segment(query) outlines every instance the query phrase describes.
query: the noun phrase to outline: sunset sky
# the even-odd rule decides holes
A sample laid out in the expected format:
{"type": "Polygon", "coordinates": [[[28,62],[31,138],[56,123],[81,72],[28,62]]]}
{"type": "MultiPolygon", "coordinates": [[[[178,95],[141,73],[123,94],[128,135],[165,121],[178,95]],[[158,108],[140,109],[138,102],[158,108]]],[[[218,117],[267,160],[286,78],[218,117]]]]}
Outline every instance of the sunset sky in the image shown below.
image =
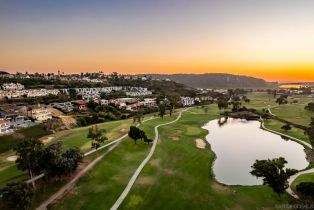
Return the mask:
{"type": "Polygon", "coordinates": [[[140,73],[200,73],[221,72],[253,76],[272,81],[314,81],[314,1],[308,0],[194,0],[109,0],[96,1],[78,0],[19,0],[0,0],[0,70],[5,70],[11,72],[55,72],[59,70],[69,73],[89,72],[102,70],[107,73],[114,71],[131,74],[140,73]]]}

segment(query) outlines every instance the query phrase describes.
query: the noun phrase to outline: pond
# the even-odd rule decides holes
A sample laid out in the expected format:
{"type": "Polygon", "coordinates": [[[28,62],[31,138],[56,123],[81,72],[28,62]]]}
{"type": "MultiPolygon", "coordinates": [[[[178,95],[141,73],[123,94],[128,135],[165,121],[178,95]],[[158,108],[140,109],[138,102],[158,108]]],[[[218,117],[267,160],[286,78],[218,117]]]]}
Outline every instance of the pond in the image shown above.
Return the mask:
{"type": "Polygon", "coordinates": [[[249,121],[229,118],[229,119],[212,120],[202,127],[210,133],[205,137],[211,146],[212,151],[216,154],[216,160],[214,161],[213,170],[217,181],[229,185],[257,185],[262,184],[262,180],[255,177],[250,174],[251,168],[256,159],[269,159],[283,157],[288,161],[287,168],[292,168],[300,170],[306,168],[309,164],[306,159],[306,155],[303,146],[291,140],[285,140],[280,136],[261,129],[259,121],[249,121]]]}

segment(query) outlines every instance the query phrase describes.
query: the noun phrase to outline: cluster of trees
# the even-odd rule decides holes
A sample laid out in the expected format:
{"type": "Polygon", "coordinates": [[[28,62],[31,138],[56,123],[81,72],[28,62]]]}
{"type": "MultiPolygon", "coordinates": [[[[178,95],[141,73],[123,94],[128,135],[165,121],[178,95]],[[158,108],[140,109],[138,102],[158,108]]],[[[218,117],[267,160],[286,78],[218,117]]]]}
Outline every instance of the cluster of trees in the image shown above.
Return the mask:
{"type": "Polygon", "coordinates": [[[108,139],[105,135],[106,131],[105,129],[98,129],[98,126],[96,125],[89,128],[88,136],[87,137],[91,139],[91,147],[97,150],[105,140],[109,140],[108,139]]]}
{"type": "MultiPolygon", "coordinates": [[[[78,148],[71,148],[65,151],[64,151],[62,142],[60,141],[52,144],[46,147],[44,147],[43,143],[37,139],[30,138],[32,139],[25,139],[18,144],[14,149],[16,152],[17,158],[16,163],[18,170],[27,171],[31,179],[41,173],[45,173],[46,177],[46,180],[56,180],[61,179],[65,176],[72,174],[83,160],[83,155],[78,148]]],[[[31,203],[33,194],[36,189],[35,183],[33,180],[31,188],[25,181],[6,184],[8,185],[1,190],[1,205],[4,205],[2,209],[28,209],[31,203]]]]}
{"type": "Polygon", "coordinates": [[[222,96],[218,98],[217,103],[219,110],[224,109],[228,109],[229,105],[232,105],[232,110],[233,112],[240,111],[242,105],[242,101],[246,103],[250,103],[251,100],[245,95],[244,94],[241,98],[238,94],[243,92],[240,91],[240,89],[233,90],[231,88],[228,92],[227,96],[222,96]]]}
{"type": "Polygon", "coordinates": [[[148,138],[146,135],[146,133],[142,130],[135,126],[131,126],[128,134],[131,139],[133,139],[135,144],[138,142],[136,141],[140,139],[149,144],[149,143],[153,141],[153,140],[148,138]]]}
{"type": "Polygon", "coordinates": [[[288,95],[279,95],[281,96],[276,99],[276,103],[278,103],[280,105],[289,103],[288,102],[288,95]]]}
{"type": "Polygon", "coordinates": [[[84,157],[78,148],[73,148],[66,150],[63,154],[63,142],[59,141],[50,145],[45,148],[42,142],[37,139],[32,138],[30,139],[25,139],[18,144],[15,148],[16,153],[17,157],[16,163],[18,168],[23,171],[28,171],[29,177],[33,178],[35,174],[39,174],[43,172],[49,177],[60,177],[71,173],[76,170],[77,167],[84,157]]]}
{"type": "Polygon", "coordinates": [[[114,114],[111,112],[102,112],[98,113],[93,113],[88,115],[78,116],[77,120],[77,124],[80,126],[85,126],[94,124],[101,123],[108,121],[118,120],[119,119],[123,119],[127,117],[126,115],[120,115],[118,116],[114,114]]]}
{"type": "Polygon", "coordinates": [[[13,182],[15,183],[10,183],[1,190],[0,193],[2,195],[0,198],[1,200],[0,205],[0,209],[15,210],[17,209],[22,210],[26,210],[30,207],[34,193],[33,189],[27,184],[24,182],[13,182]]]}
{"type": "Polygon", "coordinates": [[[305,109],[309,111],[314,112],[314,102],[310,102],[310,104],[309,102],[307,106],[305,106],[305,109]]]}
{"type": "Polygon", "coordinates": [[[123,91],[113,91],[109,93],[102,92],[100,96],[102,100],[103,99],[108,99],[106,100],[120,98],[126,97],[126,93],[123,91]]]}
{"type": "Polygon", "coordinates": [[[163,118],[167,111],[167,109],[171,117],[175,109],[178,105],[178,102],[180,98],[180,95],[176,93],[171,93],[173,94],[167,94],[169,95],[157,97],[156,101],[158,106],[159,115],[163,120],[163,118]]]}
{"type": "Polygon", "coordinates": [[[282,157],[278,158],[265,160],[256,160],[256,162],[252,165],[252,169],[253,169],[250,173],[255,176],[263,179],[263,184],[268,186],[272,188],[274,192],[276,192],[279,196],[285,192],[285,191],[289,186],[288,179],[299,171],[293,169],[285,168],[285,164],[287,164],[287,161],[282,157]]]}

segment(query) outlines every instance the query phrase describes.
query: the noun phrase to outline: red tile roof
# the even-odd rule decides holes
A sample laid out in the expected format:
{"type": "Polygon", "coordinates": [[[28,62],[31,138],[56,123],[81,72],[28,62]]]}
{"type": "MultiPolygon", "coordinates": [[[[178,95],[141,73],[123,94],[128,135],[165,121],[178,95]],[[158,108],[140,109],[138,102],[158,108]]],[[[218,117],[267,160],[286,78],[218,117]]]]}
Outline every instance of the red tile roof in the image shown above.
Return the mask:
{"type": "Polygon", "coordinates": [[[6,124],[8,122],[6,120],[2,119],[0,119],[0,124],[6,124]]]}

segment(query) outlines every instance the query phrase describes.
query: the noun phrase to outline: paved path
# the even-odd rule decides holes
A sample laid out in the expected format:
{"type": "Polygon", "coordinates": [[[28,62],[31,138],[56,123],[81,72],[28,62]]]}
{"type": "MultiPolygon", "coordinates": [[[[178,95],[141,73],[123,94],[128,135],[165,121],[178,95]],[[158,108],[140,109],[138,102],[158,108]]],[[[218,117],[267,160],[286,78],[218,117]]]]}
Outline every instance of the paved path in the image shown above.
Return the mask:
{"type": "Polygon", "coordinates": [[[299,199],[298,195],[294,193],[292,189],[291,188],[292,183],[296,180],[296,178],[300,176],[301,175],[305,174],[314,173],[314,168],[304,171],[302,171],[290,177],[288,181],[289,183],[289,188],[286,190],[288,194],[289,193],[292,196],[297,199],[299,199]]]}
{"type": "MultiPolygon", "coordinates": [[[[126,134],[122,136],[115,140],[114,140],[111,142],[100,147],[96,150],[94,149],[88,152],[84,153],[84,156],[87,156],[107,147],[117,142],[123,140],[126,136],[127,138],[128,134],[126,134]]],[[[27,182],[28,184],[33,182],[44,177],[46,175],[43,173],[38,175],[37,176],[32,178],[33,179],[26,180],[26,184],[27,182]]],[[[157,119],[152,116],[152,117],[149,118],[143,121],[142,123],[155,119],[157,119]]],[[[138,127],[140,124],[135,125],[138,127]]]]}
{"type": "Polygon", "coordinates": [[[182,112],[186,111],[186,108],[185,110],[181,111],[176,119],[170,122],[162,124],[157,125],[154,129],[155,131],[155,136],[153,144],[149,153],[146,157],[142,162],[133,175],[129,181],[126,187],[120,196],[111,208],[111,210],[117,210],[128,194],[135,182],[140,173],[144,167],[148,162],[152,156],[155,150],[158,140],[159,137],[158,128],[162,126],[171,124],[176,122],[181,118],[182,112]]]}
{"type": "Polygon", "coordinates": [[[59,198],[67,191],[73,187],[74,185],[78,180],[80,178],[88,171],[105,156],[111,151],[117,147],[120,143],[120,141],[111,146],[105,153],[104,153],[95,159],[82,170],[77,174],[74,177],[70,182],[65,185],[54,194],[47,200],[38,207],[35,209],[40,210],[46,210],[48,205],[52,203],[55,200],[59,198]]]}
{"type": "MultiPolygon", "coordinates": [[[[288,194],[289,194],[295,198],[298,199],[299,197],[295,194],[291,188],[291,184],[301,175],[310,173],[314,173],[314,168],[309,169],[304,171],[301,171],[294,175],[290,177],[288,181],[289,183],[289,188],[286,190],[288,194]]],[[[288,135],[275,131],[265,127],[263,119],[261,119],[261,128],[268,131],[278,135],[284,136],[301,144],[308,147],[308,148],[312,149],[312,145],[306,142],[288,135]]]]}
{"type": "MultiPolygon", "coordinates": [[[[119,138],[105,145],[104,145],[97,150],[111,146],[108,150],[101,155],[95,159],[77,174],[72,178],[73,179],[61,188],[54,194],[48,199],[42,203],[39,207],[36,208],[36,210],[46,210],[48,205],[52,203],[54,201],[62,197],[65,193],[71,189],[74,185],[85,173],[91,169],[103,158],[110,152],[118,146],[124,138],[128,136],[128,134],[125,134],[119,138]]],[[[96,150],[92,150],[92,151],[85,153],[84,156],[86,156],[96,152],[96,150]]],[[[151,118],[144,120],[143,123],[152,120],[156,118],[151,117],[151,118]]],[[[44,173],[36,177],[40,177],[36,179],[38,179],[44,176],[44,173]]],[[[27,182],[30,183],[34,181],[34,177],[32,180],[28,180],[27,182]]],[[[137,124],[138,127],[141,124],[137,124]]]]}

